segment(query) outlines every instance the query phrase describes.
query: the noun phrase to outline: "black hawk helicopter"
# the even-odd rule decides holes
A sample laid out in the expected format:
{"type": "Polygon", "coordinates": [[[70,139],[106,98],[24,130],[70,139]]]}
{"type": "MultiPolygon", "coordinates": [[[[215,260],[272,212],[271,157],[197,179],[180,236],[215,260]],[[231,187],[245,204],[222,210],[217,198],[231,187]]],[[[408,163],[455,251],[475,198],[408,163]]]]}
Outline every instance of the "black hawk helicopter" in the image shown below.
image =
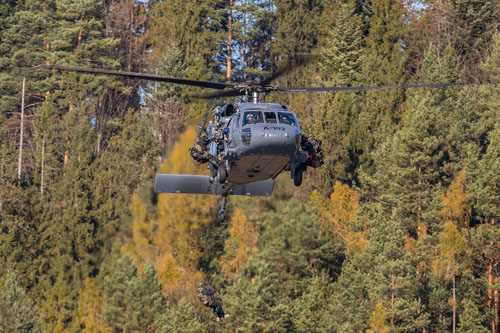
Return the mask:
{"type": "Polygon", "coordinates": [[[330,87],[282,87],[271,83],[296,66],[289,64],[273,75],[259,82],[223,83],[167,77],[145,73],[128,72],[104,69],[75,67],[56,65],[43,65],[45,67],[68,71],[124,76],[125,77],[215,89],[215,91],[200,97],[212,100],[221,98],[244,96],[245,102],[215,106],[212,111],[215,122],[210,121],[207,126],[208,114],[211,108],[210,104],[199,127],[195,144],[189,151],[196,163],[209,165],[210,175],[157,174],[155,181],[155,193],[178,193],[222,195],[222,204],[218,216],[220,222],[225,219],[226,199],[228,195],[271,196],[275,179],[282,172],[289,171],[295,185],[299,187],[302,183],[303,173],[310,167],[317,168],[323,165],[324,156],[321,147],[321,141],[302,133],[297,115],[286,107],[280,104],[260,102],[260,96],[277,91],[292,92],[345,91],[439,87],[470,84],[466,82],[388,86],[330,87]]]}

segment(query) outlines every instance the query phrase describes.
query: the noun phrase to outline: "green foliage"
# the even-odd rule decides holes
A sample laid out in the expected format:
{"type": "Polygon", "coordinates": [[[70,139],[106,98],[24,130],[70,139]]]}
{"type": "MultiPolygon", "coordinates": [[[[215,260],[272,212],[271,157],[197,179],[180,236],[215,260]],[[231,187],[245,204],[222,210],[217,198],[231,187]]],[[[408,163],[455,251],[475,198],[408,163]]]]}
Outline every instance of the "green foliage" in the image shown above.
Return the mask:
{"type": "Polygon", "coordinates": [[[280,56],[294,56],[294,52],[308,52],[316,47],[318,42],[318,29],[324,1],[320,0],[308,1],[307,2],[294,0],[275,0],[277,22],[276,37],[273,44],[274,53],[280,56]]]}
{"type": "Polygon", "coordinates": [[[140,276],[137,276],[137,270],[131,256],[125,255],[118,259],[112,270],[111,276],[106,281],[104,285],[104,293],[108,300],[107,305],[103,313],[103,318],[107,325],[111,327],[115,330],[125,330],[155,332],[159,328],[160,316],[166,304],[166,297],[162,292],[161,284],[158,279],[158,274],[152,263],[148,262],[144,270],[140,276]]]}
{"type": "Polygon", "coordinates": [[[16,280],[16,273],[12,273],[8,275],[3,286],[0,290],[0,332],[42,332],[42,326],[34,303],[25,292],[16,280]]]}
{"type": "Polygon", "coordinates": [[[192,305],[185,299],[181,299],[181,301],[164,312],[161,316],[158,324],[159,328],[157,332],[165,333],[169,332],[176,333],[186,332],[187,333],[193,333],[202,331],[204,327],[201,323],[197,321],[194,309],[192,305]]]}
{"type": "Polygon", "coordinates": [[[490,332],[487,328],[482,325],[482,323],[484,320],[484,315],[480,313],[475,303],[468,299],[464,299],[463,302],[464,306],[464,310],[460,317],[457,332],[462,333],[473,333],[471,332],[483,333],[490,332]]]}
{"type": "Polygon", "coordinates": [[[361,25],[362,19],[356,11],[355,4],[350,1],[341,4],[335,19],[335,23],[326,39],[324,50],[326,54],[323,63],[323,73],[335,76],[332,83],[343,85],[350,85],[355,82],[359,82],[361,78],[359,75],[362,62],[364,39],[363,33],[361,25]]]}
{"type": "MultiPolygon", "coordinates": [[[[195,130],[186,123],[200,116],[206,105],[189,97],[196,89],[49,70],[31,66],[54,63],[136,70],[176,77],[221,80],[228,54],[229,1],[104,1],[0,1],[0,232],[0,279],[6,283],[0,291],[0,331],[42,331],[68,331],[257,332],[451,331],[455,317],[460,333],[498,330],[499,251],[500,89],[494,85],[431,89],[279,95],[270,98],[295,108],[301,119],[302,129],[322,140],[327,162],[320,170],[309,170],[302,189],[293,188],[286,176],[279,178],[272,198],[231,198],[228,210],[232,222],[215,222],[216,200],[204,196],[154,195],[151,183],[162,151],[168,151],[161,169],[169,173],[205,173],[190,161],[187,151],[194,141],[195,130]],[[203,281],[210,283],[229,317],[220,322],[196,300],[196,283],[203,281]],[[20,125],[21,77],[27,77],[21,179],[17,178],[20,125]]],[[[388,85],[461,81],[463,76],[496,82],[500,76],[500,41],[497,3],[472,0],[428,2],[419,10],[395,0],[351,1],[244,0],[232,2],[233,77],[249,79],[276,69],[276,61],[294,58],[294,52],[324,52],[324,57],[280,78],[284,86],[327,86],[388,85]]]]}
{"type": "Polygon", "coordinates": [[[293,305],[294,309],[293,321],[297,332],[324,332],[331,331],[334,326],[334,320],[330,312],[332,309],[331,305],[332,288],[328,278],[324,276],[316,276],[309,280],[309,285],[302,295],[294,301],[293,305]]]}

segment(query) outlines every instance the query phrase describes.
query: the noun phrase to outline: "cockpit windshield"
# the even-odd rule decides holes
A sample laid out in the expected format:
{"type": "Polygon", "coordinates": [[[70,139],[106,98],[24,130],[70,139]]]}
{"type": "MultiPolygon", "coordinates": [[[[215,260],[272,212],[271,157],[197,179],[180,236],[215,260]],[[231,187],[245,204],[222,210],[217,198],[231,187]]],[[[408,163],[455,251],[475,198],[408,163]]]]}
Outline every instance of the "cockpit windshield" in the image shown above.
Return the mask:
{"type": "Polygon", "coordinates": [[[248,124],[252,124],[263,123],[264,121],[263,116],[261,111],[246,111],[243,120],[243,126],[247,125],[248,124]]]}
{"type": "Polygon", "coordinates": [[[298,127],[297,122],[294,115],[292,113],[288,112],[278,112],[279,123],[283,124],[287,124],[291,126],[298,127]]]}
{"type": "Polygon", "coordinates": [[[261,123],[269,123],[271,124],[276,123],[285,124],[289,125],[293,127],[299,127],[298,122],[295,117],[293,113],[289,112],[278,112],[268,111],[264,112],[260,111],[245,111],[243,119],[242,126],[261,123]]]}
{"type": "Polygon", "coordinates": [[[276,113],[274,112],[264,112],[265,116],[265,119],[266,123],[277,123],[276,113]]]}

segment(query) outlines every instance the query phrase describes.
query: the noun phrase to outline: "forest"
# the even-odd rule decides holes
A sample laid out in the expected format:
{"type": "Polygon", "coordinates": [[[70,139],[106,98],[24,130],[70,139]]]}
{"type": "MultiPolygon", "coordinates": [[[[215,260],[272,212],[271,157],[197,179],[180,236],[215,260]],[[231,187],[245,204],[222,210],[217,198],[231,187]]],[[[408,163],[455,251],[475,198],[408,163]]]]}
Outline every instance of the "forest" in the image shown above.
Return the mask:
{"type": "Polygon", "coordinates": [[[0,0],[0,332],[500,332],[500,1],[491,0],[0,0]],[[302,187],[295,187],[287,172],[278,177],[272,197],[230,197],[225,223],[217,220],[220,197],[199,195],[154,194],[155,173],[206,174],[206,168],[195,164],[188,151],[208,102],[192,97],[203,89],[115,77],[51,70],[40,66],[53,64],[113,69],[219,82],[250,80],[271,75],[286,63],[297,63],[300,54],[309,54],[308,60],[279,79],[281,86],[367,86],[462,82],[471,84],[451,87],[362,91],[269,94],[265,100],[285,105],[299,116],[303,132],[322,140],[326,163],[321,168],[306,171],[302,187]],[[210,286],[229,317],[220,322],[197,298],[199,282],[210,286]]]}

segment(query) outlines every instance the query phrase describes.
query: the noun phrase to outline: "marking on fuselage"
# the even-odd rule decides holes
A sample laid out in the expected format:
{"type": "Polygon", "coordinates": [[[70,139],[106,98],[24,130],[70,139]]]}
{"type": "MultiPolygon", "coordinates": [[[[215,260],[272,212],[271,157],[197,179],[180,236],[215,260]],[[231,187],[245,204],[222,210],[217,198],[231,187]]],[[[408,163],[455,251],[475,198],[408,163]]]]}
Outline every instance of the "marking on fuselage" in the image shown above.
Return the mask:
{"type": "Polygon", "coordinates": [[[268,129],[267,130],[273,129],[271,130],[276,130],[285,131],[285,127],[275,126],[266,126],[265,125],[264,130],[268,129]]]}

